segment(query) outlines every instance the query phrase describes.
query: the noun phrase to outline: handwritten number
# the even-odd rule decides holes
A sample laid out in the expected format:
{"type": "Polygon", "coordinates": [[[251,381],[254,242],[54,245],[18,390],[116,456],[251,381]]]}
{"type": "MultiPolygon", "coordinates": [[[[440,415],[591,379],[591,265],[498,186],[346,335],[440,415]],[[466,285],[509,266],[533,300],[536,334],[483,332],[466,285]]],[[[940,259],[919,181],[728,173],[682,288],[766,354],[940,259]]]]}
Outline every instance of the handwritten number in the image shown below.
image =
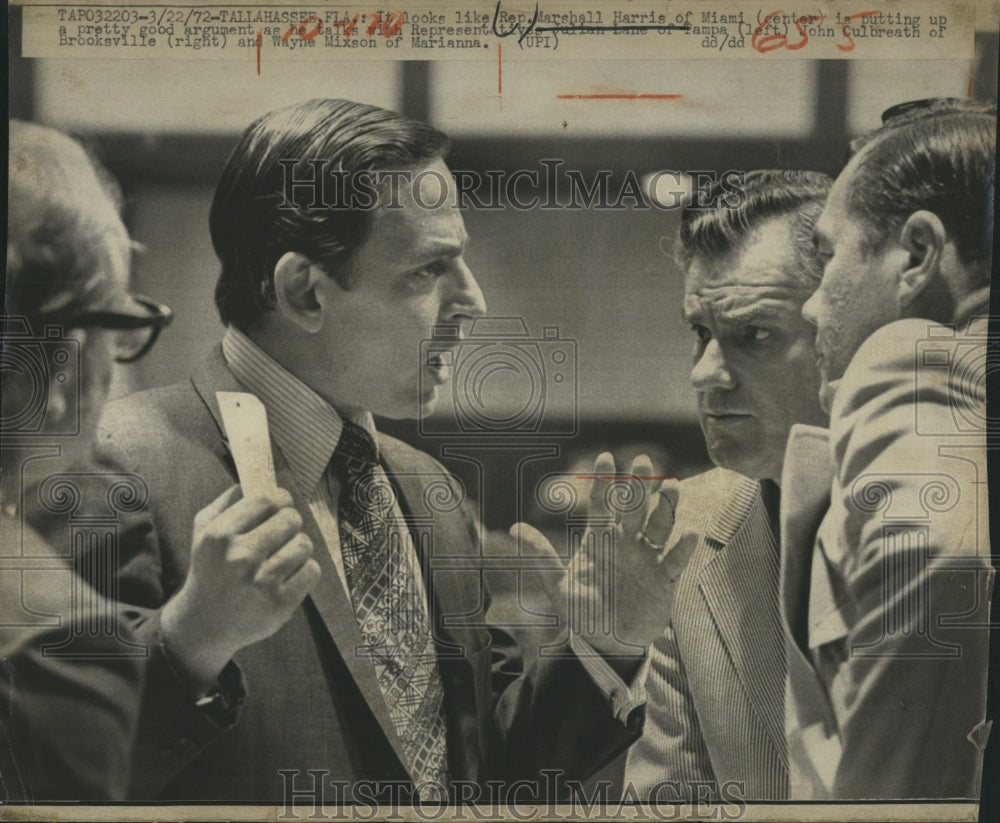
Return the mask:
{"type": "Polygon", "coordinates": [[[783,47],[787,44],[787,36],[780,34],[772,34],[762,37],[760,36],[767,25],[774,17],[783,13],[782,10],[777,10],[767,15],[754,32],[751,38],[751,46],[759,52],[764,53],[783,47]]]}
{"type": "Polygon", "coordinates": [[[797,50],[803,48],[809,41],[808,35],[803,26],[803,23],[814,23],[819,22],[825,19],[827,15],[823,14],[816,15],[804,15],[796,18],[795,23],[796,28],[803,40],[795,44],[790,44],[786,47],[790,50],[797,50]]]}
{"type": "Polygon", "coordinates": [[[847,45],[837,43],[837,47],[840,51],[847,52],[854,50],[855,46],[855,41],[847,29],[848,24],[853,20],[873,16],[880,13],[876,10],[872,10],[859,13],[845,17],[843,22],[841,31],[845,38],[849,41],[847,45]]]}
{"type": "MultiPolygon", "coordinates": [[[[796,42],[789,42],[787,35],[774,33],[763,36],[763,31],[773,19],[779,15],[783,14],[783,10],[776,10],[766,16],[753,33],[751,39],[751,46],[761,54],[783,48],[790,50],[798,50],[803,48],[809,43],[809,37],[803,24],[816,23],[828,18],[826,14],[810,15],[803,15],[794,19],[794,25],[801,39],[796,42]]],[[[845,44],[837,43],[837,48],[843,52],[849,52],[854,50],[856,46],[854,39],[848,30],[848,25],[854,20],[879,15],[880,11],[872,10],[849,15],[844,18],[841,28],[841,33],[848,42],[845,44]]]]}

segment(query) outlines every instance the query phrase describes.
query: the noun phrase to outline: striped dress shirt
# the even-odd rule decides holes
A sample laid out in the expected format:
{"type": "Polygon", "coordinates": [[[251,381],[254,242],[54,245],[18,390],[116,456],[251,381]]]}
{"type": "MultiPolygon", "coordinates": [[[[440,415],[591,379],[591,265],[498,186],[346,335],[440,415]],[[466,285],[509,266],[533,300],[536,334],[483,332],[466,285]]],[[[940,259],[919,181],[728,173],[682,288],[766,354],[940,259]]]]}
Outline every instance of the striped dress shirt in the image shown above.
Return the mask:
{"type": "MultiPolygon", "coordinates": [[[[326,468],[337,446],[343,426],[341,417],[327,401],[284,368],[235,327],[229,326],[222,342],[223,357],[236,379],[261,400],[267,412],[270,436],[287,460],[300,492],[307,499],[310,512],[314,517],[346,593],[350,597],[341,551],[337,513],[339,488],[335,477],[326,474],[326,468]]],[[[645,703],[645,693],[640,682],[629,686],[605,660],[583,639],[573,636],[570,645],[591,678],[608,700],[616,717],[626,722],[631,712],[645,703]]],[[[415,553],[411,536],[397,501],[393,508],[393,519],[408,551],[415,553]]],[[[371,434],[377,446],[378,440],[372,413],[365,411],[351,419],[371,434]]],[[[414,572],[426,602],[426,593],[418,560],[414,557],[414,572]]]]}
{"type": "MultiPolygon", "coordinates": [[[[261,400],[266,409],[270,436],[286,459],[299,490],[308,502],[309,509],[317,524],[345,592],[350,595],[341,552],[337,512],[339,484],[332,474],[325,478],[327,466],[339,441],[343,425],[340,415],[326,400],[285,369],[236,328],[230,325],[222,341],[223,356],[237,380],[261,400]]],[[[397,500],[391,516],[408,552],[414,553],[413,568],[426,603],[426,593],[409,531],[397,500]]],[[[372,413],[365,411],[351,420],[366,430],[377,444],[378,440],[372,413]]]]}

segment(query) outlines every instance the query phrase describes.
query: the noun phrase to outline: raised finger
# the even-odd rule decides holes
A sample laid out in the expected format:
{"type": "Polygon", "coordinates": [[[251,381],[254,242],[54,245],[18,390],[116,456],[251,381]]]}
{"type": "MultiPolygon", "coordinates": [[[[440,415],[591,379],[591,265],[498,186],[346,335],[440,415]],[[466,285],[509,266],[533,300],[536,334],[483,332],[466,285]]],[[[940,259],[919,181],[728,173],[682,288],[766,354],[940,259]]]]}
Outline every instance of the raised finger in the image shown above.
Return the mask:
{"type": "Polygon", "coordinates": [[[600,522],[605,521],[613,523],[615,519],[613,510],[609,503],[608,489],[616,479],[614,458],[610,452],[603,452],[596,458],[589,496],[588,516],[591,520],[600,522]]]}
{"type": "Polygon", "coordinates": [[[655,495],[654,507],[651,511],[644,529],[647,540],[656,545],[665,545],[669,539],[674,527],[679,496],[679,484],[677,480],[671,478],[663,481],[655,495]]]}
{"type": "Polygon", "coordinates": [[[653,467],[650,458],[644,454],[640,454],[633,460],[629,473],[627,498],[623,500],[621,520],[622,529],[625,535],[633,536],[642,529],[647,517],[652,497],[659,481],[653,477],[653,467]]]}

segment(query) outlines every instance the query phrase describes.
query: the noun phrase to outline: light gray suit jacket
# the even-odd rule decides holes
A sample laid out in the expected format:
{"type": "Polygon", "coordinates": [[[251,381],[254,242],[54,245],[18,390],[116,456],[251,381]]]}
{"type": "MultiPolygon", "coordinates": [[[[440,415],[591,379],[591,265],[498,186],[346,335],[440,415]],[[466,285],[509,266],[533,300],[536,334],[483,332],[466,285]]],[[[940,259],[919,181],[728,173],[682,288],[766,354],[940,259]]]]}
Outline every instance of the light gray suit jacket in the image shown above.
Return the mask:
{"type": "Polygon", "coordinates": [[[836,390],[828,442],[825,430],[793,427],[782,482],[782,616],[789,634],[788,736],[794,798],[968,798],[978,796],[982,754],[990,730],[985,715],[988,660],[988,624],[993,572],[990,563],[985,451],[985,377],[986,327],[984,318],[953,328],[910,319],[888,324],[870,337],[855,356],[836,390]]]}
{"type": "Polygon", "coordinates": [[[762,495],[761,483],[720,468],[682,482],[676,522],[669,541],[676,550],[681,542],[695,541],[692,557],[680,580],[671,625],[651,649],[646,681],[647,703],[643,737],[629,750],[625,778],[631,781],[640,795],[662,800],[704,797],[706,781],[716,800],[783,799],[788,795],[788,771],[784,734],[784,648],[778,613],[778,547],[762,495]]]}

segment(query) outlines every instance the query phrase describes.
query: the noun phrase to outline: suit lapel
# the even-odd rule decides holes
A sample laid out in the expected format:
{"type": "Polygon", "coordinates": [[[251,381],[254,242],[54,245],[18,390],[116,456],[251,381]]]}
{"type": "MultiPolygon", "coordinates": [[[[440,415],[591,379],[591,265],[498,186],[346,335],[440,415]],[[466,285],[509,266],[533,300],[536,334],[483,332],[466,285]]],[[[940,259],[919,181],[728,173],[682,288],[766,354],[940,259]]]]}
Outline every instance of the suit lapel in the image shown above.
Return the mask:
{"type": "Polygon", "coordinates": [[[212,444],[213,452],[222,458],[227,464],[235,480],[237,476],[236,468],[228,446],[228,441],[215,393],[221,391],[243,392],[247,389],[240,384],[226,365],[222,353],[221,344],[215,346],[210,354],[192,374],[191,381],[197,393],[207,408],[219,432],[219,439],[212,444]]]}
{"type": "Polygon", "coordinates": [[[817,533],[821,522],[829,506],[834,470],[829,452],[828,430],[810,426],[796,425],[790,434],[783,469],[781,511],[781,558],[780,589],[781,615],[786,629],[800,651],[808,648],[807,610],[810,587],[809,582],[817,533]]]}
{"type": "MultiPolygon", "coordinates": [[[[482,645],[475,633],[474,621],[481,621],[485,605],[482,596],[482,586],[473,586],[473,578],[480,579],[473,570],[449,568],[448,560],[467,560],[465,550],[472,540],[461,515],[442,516],[450,504],[450,497],[440,511],[436,511],[433,503],[436,497],[433,493],[446,480],[439,469],[432,474],[416,471],[403,454],[399,443],[380,437],[380,454],[389,476],[397,489],[414,541],[432,603],[431,619],[440,654],[445,657],[466,657],[482,645]]],[[[438,491],[449,496],[453,493],[451,487],[446,491],[443,486],[438,491]]]]}
{"type": "Polygon", "coordinates": [[[761,495],[758,481],[745,479],[736,489],[706,533],[707,541],[715,544],[714,556],[701,568],[698,578],[699,588],[742,686],[778,752],[785,753],[784,716],[785,650],[778,613],[778,548],[761,495]]]}
{"type": "Polygon", "coordinates": [[[780,604],[787,651],[788,673],[786,700],[786,731],[791,766],[789,778],[791,799],[812,799],[826,794],[834,779],[832,771],[839,757],[836,721],[825,690],[808,655],[809,643],[808,611],[811,594],[811,576],[816,554],[817,534],[823,518],[829,507],[831,485],[836,473],[829,453],[829,430],[797,424],[792,429],[786,450],[782,479],[780,604]]]}
{"type": "MultiPolygon", "coordinates": [[[[314,558],[323,570],[320,579],[308,597],[318,613],[359,689],[401,763],[406,764],[403,745],[397,734],[386,704],[375,678],[374,668],[369,659],[358,651],[364,646],[352,603],[343,587],[321,532],[311,512],[306,497],[298,486],[284,454],[271,442],[278,486],[291,492],[296,509],[303,518],[303,529],[315,547],[314,558]]],[[[225,432],[215,395],[215,391],[247,391],[229,371],[222,356],[221,347],[217,347],[210,358],[192,377],[192,382],[220,430],[220,446],[232,466],[225,441],[225,432]]]]}

